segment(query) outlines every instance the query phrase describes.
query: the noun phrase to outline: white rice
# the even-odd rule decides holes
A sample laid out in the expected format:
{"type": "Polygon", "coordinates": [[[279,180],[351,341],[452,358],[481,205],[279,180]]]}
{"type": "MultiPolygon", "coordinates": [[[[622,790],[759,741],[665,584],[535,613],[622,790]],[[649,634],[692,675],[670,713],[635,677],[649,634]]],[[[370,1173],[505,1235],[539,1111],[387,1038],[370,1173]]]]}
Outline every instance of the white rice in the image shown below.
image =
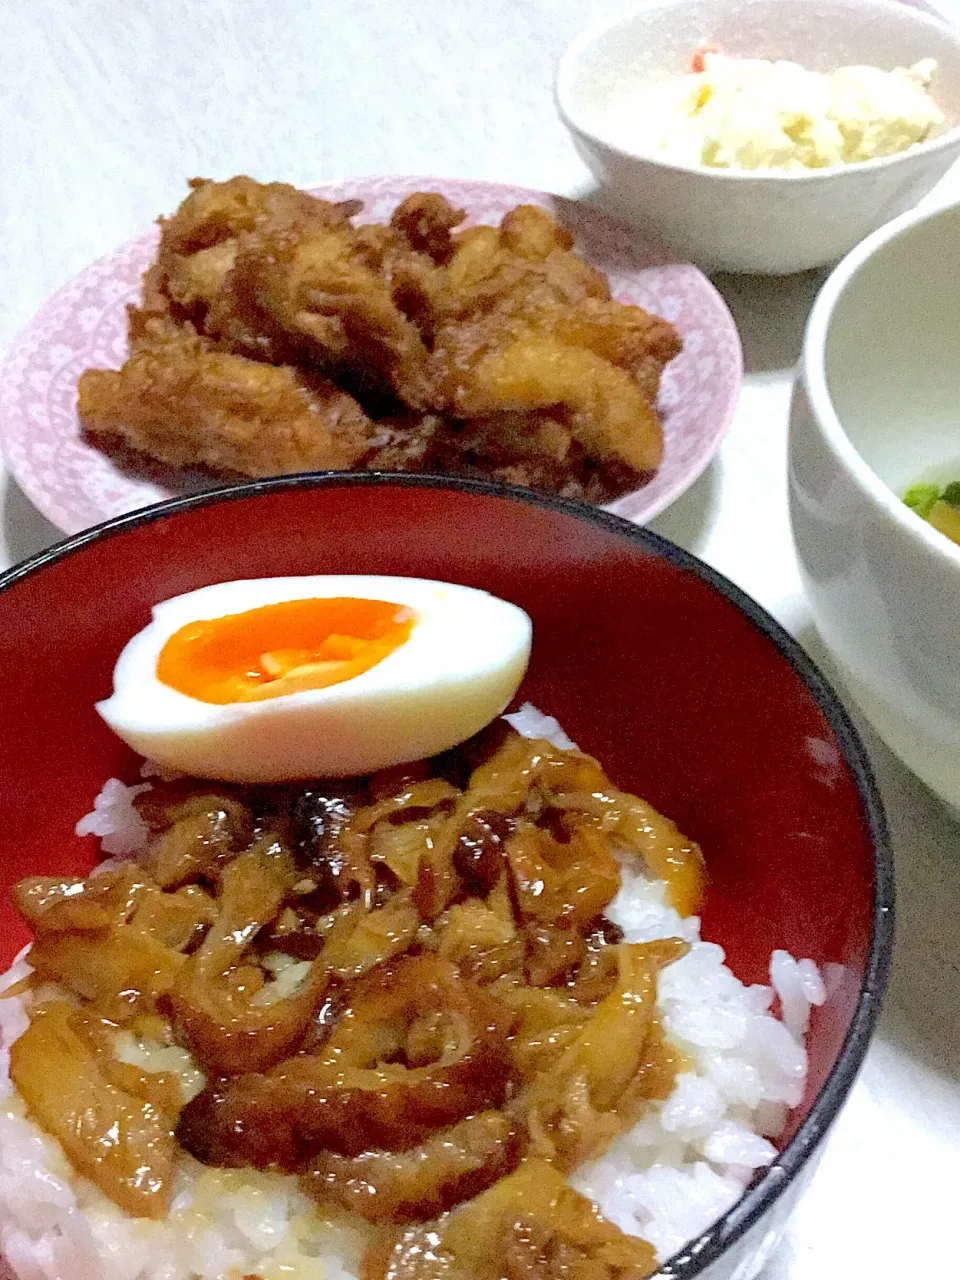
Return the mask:
{"type": "Polygon", "coordinates": [[[135,854],[144,847],[148,837],[148,828],[133,804],[136,795],[151,789],[149,781],[129,787],[117,779],[110,778],[94,800],[94,809],[78,822],[75,829],[77,835],[82,837],[91,835],[99,837],[103,852],[112,856],[126,857],[135,854]]]}
{"type": "MultiPolygon", "coordinates": [[[[661,972],[657,1007],[666,1031],[693,1068],[678,1075],[669,1099],[655,1105],[599,1159],[578,1169],[570,1180],[624,1230],[650,1240],[662,1262],[736,1203],[753,1176],[776,1157],[772,1142],[803,1095],[808,1066],[803,1042],[811,1007],[825,1001],[824,984],[815,964],[776,950],[770,960],[770,986],[744,986],[725,965],[723,949],[700,939],[698,918],[681,918],[665,901],[665,886],[625,864],[621,889],[607,912],[630,943],[680,935],[691,945],[688,955],[661,972]]],[[[290,1176],[207,1169],[183,1154],[171,1213],[163,1223],[130,1218],[69,1167],[58,1144],[30,1120],[9,1079],[9,1046],[28,1025],[22,1001],[0,999],[0,1249],[19,1280],[239,1280],[252,1274],[266,1280],[353,1280],[368,1237],[366,1229],[326,1221],[290,1176]]],[[[76,831],[99,836],[104,852],[114,857],[135,855],[144,845],[148,834],[131,801],[149,783],[130,788],[111,778],[76,831]]],[[[129,1034],[118,1038],[118,1055],[147,1069],[178,1071],[187,1098],[203,1087],[203,1077],[185,1051],[139,1041],[129,1034]]],[[[549,736],[559,746],[572,746],[555,721],[528,705],[507,719],[526,737],[549,736]]],[[[301,980],[303,965],[276,959],[268,997],[280,998],[301,980]]],[[[0,984],[6,988],[30,972],[22,954],[0,984]]]]}
{"type": "Polygon", "coordinates": [[[532,703],[524,703],[517,712],[508,714],[503,717],[521,736],[532,739],[544,738],[561,750],[569,750],[576,749],[576,745],[564,731],[556,719],[541,712],[532,703]]]}
{"type": "Polygon", "coordinates": [[[664,1261],[733,1206],[756,1173],[775,1159],[776,1151],[770,1140],[781,1133],[789,1110],[802,1100],[808,1063],[803,1043],[811,1004],[822,1004],[825,997],[816,967],[809,959],[797,962],[784,951],[776,951],[771,960],[771,986],[744,986],[725,965],[723,948],[701,939],[697,917],[681,918],[665,901],[665,886],[623,866],[621,888],[606,914],[623,929],[625,942],[643,942],[662,937],[682,936],[690,945],[690,953],[661,972],[658,982],[658,1007],[666,1032],[695,1068],[678,1075],[672,1095],[614,1142],[602,1158],[579,1168],[570,1181],[598,1203],[605,1215],[627,1232],[646,1237],[664,1261]],[[793,1029],[770,1010],[777,995],[793,1029]]]}

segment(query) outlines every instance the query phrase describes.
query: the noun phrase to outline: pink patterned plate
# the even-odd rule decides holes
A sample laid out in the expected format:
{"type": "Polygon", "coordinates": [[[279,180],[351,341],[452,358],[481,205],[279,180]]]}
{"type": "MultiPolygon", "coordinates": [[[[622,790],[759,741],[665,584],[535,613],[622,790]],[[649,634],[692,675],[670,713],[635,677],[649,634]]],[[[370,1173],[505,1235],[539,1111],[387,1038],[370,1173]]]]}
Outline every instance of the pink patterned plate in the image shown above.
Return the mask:
{"type": "MultiPolygon", "coordinates": [[[[360,198],[364,204],[361,220],[386,220],[398,202],[413,190],[435,190],[469,212],[471,222],[494,223],[518,203],[532,203],[552,211],[573,233],[581,256],[608,275],[617,298],[668,318],[683,336],[684,349],[665,371],[659,404],[665,432],[666,456],[662,468],[646,486],[617,500],[610,509],[641,524],[659,513],[693,483],[714,455],[736,407],[742,372],[742,353],[734,321],[721,298],[705,276],[691,265],[677,261],[657,242],[589,206],[528,189],[479,181],[382,176],[320,186],[312,193],[328,199],[360,198]]],[[[125,304],[139,299],[141,274],[154,255],[158,233],[152,230],[85,269],[47,302],[10,349],[0,383],[0,442],[9,470],[38,510],[66,533],[75,533],[105,519],[187,491],[215,485],[208,477],[138,467],[124,468],[91,445],[83,436],[76,414],[78,376],[88,367],[119,367],[127,354],[125,304]]]]}

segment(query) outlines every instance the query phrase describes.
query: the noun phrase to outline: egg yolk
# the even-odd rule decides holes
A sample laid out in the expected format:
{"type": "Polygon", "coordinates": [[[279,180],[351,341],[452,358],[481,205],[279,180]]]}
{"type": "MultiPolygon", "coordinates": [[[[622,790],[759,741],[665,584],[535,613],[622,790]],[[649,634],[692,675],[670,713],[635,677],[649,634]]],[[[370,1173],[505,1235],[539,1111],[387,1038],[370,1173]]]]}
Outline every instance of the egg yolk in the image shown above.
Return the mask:
{"type": "Polygon", "coordinates": [[[157,662],[157,679],[181,693],[207,703],[222,704],[254,701],[334,685],[353,678],[375,666],[407,640],[418,618],[409,607],[383,601],[354,598],[322,598],[286,601],[222,617],[186,623],[165,642],[157,662]]]}

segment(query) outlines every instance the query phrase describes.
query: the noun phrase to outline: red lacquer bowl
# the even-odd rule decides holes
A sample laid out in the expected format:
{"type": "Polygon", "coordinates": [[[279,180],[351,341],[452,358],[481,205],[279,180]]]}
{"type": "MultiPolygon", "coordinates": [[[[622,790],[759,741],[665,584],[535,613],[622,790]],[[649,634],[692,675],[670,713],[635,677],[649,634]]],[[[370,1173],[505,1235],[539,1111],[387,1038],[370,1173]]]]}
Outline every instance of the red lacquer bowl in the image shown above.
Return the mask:
{"type": "Polygon", "coordinates": [[[159,600],[221,580],[286,574],[373,573],[425,576],[487,589],[524,607],[535,622],[534,658],[520,695],[556,717],[580,746],[600,758],[616,783],[649,799],[703,845],[712,875],[702,933],[725,947],[731,965],[743,981],[766,981],[769,952],[778,946],[832,968],[833,994],[811,1023],[809,1089],[777,1160],[724,1218],[661,1273],[719,1280],[768,1250],[813,1165],[816,1149],[851,1087],[868,1044],[887,975],[892,943],[892,872],[882,813],[863,747],[835,696],[803,651],[755,604],[717,574],[656,535],[591,507],[476,482],[376,475],[317,475],[262,482],[161,504],[81,534],[0,577],[0,830],[4,846],[0,922],[4,968],[27,938],[8,904],[10,886],[24,874],[85,872],[100,856],[95,840],[76,837],[74,827],[107,776],[136,779],[138,762],[98,719],[93,703],[108,694],[117,653],[159,600]]]}

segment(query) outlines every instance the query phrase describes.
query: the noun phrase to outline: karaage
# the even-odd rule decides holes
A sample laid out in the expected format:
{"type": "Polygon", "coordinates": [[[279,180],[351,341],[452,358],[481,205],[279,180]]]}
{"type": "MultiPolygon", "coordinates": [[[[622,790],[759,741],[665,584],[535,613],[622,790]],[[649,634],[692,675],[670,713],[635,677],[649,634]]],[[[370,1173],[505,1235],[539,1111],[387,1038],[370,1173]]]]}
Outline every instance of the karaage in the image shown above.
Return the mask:
{"type": "Polygon", "coordinates": [[[119,441],[165,462],[259,476],[308,469],[373,468],[477,474],[600,502],[636,486],[663,461],[663,436],[655,404],[663,370],[682,345],[668,322],[611,298],[608,279],[574,254],[572,236],[540,208],[520,205],[492,226],[460,227],[467,216],[437,193],[417,192],[398,205],[388,222],[354,226],[359,201],[325,202],[286,185],[236,177],[225,183],[193,180],[190,193],[173,217],[162,220],[158,256],[145,275],[142,307],[130,309],[131,356],[120,372],[88,371],[80,379],[80,417],[97,442],[119,441]]]}
{"type": "Polygon", "coordinates": [[[185,326],[155,317],[144,321],[132,354],[120,371],[88,370],[80,380],[79,415],[95,440],[134,449],[171,466],[204,466],[214,471],[258,477],[308,470],[346,469],[355,465],[369,449],[374,426],[355,400],[333,383],[286,366],[274,366],[215,349],[185,326]]]}

